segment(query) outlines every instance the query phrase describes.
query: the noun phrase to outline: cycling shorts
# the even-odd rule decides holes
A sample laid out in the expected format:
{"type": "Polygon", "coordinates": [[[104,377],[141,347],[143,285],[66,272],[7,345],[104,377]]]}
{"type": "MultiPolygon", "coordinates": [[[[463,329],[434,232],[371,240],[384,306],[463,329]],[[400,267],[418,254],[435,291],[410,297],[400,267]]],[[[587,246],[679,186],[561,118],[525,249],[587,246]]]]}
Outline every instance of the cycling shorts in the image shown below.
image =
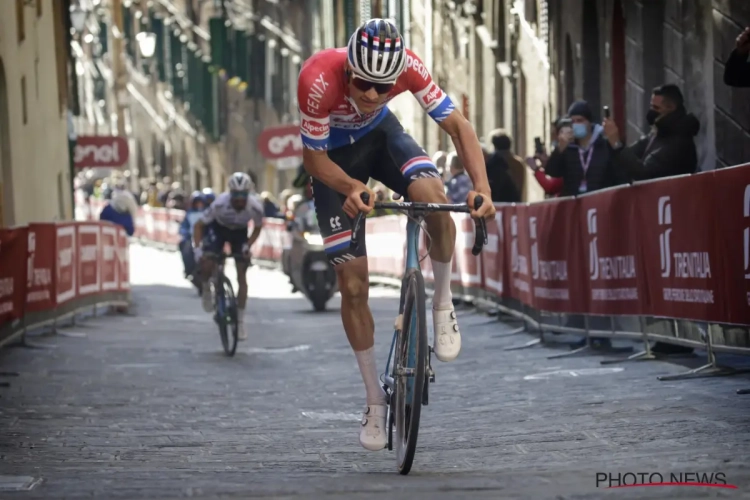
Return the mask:
{"type": "Polygon", "coordinates": [[[232,229],[222,225],[215,221],[208,224],[205,228],[202,243],[203,250],[205,254],[220,255],[224,252],[224,246],[228,243],[231,248],[231,253],[236,262],[241,262],[250,263],[249,253],[247,252],[248,232],[248,228],[236,229],[232,229]]]}
{"type": "MultiPolygon", "coordinates": [[[[391,190],[405,197],[410,183],[422,178],[441,178],[437,168],[427,154],[403,128],[394,114],[388,112],[387,116],[370,132],[354,143],[328,151],[329,158],[340,167],[351,177],[365,183],[371,178],[381,182],[391,190]]],[[[316,179],[313,179],[312,189],[318,222],[329,262],[334,266],[366,255],[365,222],[360,225],[359,247],[356,253],[350,250],[352,220],[342,211],[345,197],[316,179]]]]}

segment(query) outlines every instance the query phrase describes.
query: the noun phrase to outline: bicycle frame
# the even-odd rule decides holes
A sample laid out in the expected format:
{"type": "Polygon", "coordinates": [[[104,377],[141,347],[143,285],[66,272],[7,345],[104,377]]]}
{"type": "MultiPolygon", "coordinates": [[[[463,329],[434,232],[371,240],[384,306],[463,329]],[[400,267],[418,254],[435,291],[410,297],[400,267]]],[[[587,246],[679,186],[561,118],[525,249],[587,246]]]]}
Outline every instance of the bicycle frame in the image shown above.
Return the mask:
{"type": "MultiPolygon", "coordinates": [[[[414,269],[420,270],[419,247],[420,224],[424,216],[415,216],[411,214],[407,221],[406,254],[406,259],[404,275],[402,279],[401,294],[399,310],[399,316],[403,325],[403,321],[411,321],[411,326],[410,330],[411,335],[417,335],[416,322],[416,313],[410,318],[403,318],[405,301],[405,295],[406,291],[403,280],[409,270],[414,269]]],[[[398,336],[399,330],[395,328],[387,362],[385,368],[383,381],[392,393],[395,385],[395,381],[390,369],[392,357],[398,336]]],[[[407,354],[408,362],[408,366],[414,366],[416,355],[415,349],[416,343],[410,339],[409,344],[409,350],[407,354]]],[[[409,377],[406,384],[407,392],[406,397],[411,399],[414,386],[414,382],[413,377],[409,377]]]]}

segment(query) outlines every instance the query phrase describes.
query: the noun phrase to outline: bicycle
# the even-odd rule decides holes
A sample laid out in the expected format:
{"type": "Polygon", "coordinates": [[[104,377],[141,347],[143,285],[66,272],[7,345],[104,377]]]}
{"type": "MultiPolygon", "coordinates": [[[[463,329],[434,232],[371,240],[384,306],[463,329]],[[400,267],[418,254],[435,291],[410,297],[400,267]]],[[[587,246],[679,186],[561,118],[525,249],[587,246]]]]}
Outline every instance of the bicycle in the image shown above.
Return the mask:
{"type": "MultiPolygon", "coordinates": [[[[430,212],[447,212],[470,213],[468,204],[441,204],[409,202],[405,198],[403,202],[375,202],[374,209],[391,209],[405,213],[408,217],[407,228],[407,251],[405,269],[402,280],[399,313],[395,322],[395,329],[385,369],[381,378],[387,399],[388,408],[386,425],[388,450],[393,450],[393,432],[395,426],[397,463],[400,474],[405,475],[410,472],[416,449],[422,405],[428,406],[429,383],[435,383],[435,373],[431,366],[433,347],[428,345],[426,314],[426,297],[424,281],[421,271],[419,253],[419,232],[423,220],[430,212]]],[[[476,220],[475,242],[471,252],[477,256],[487,242],[487,231],[484,219],[476,220]]],[[[355,217],[352,229],[351,247],[355,251],[359,244],[358,235],[365,213],[360,213],[355,217]]],[[[475,209],[479,209],[483,202],[482,196],[475,196],[475,209]]],[[[369,195],[363,193],[362,200],[366,205],[369,201],[369,195]]]]}
{"type": "Polygon", "coordinates": [[[211,280],[214,296],[214,310],[215,308],[214,320],[219,327],[219,331],[224,351],[227,356],[234,356],[237,348],[238,340],[238,309],[236,299],[231,282],[224,273],[224,264],[226,259],[229,255],[223,252],[219,256],[211,255],[217,264],[211,280]]]}

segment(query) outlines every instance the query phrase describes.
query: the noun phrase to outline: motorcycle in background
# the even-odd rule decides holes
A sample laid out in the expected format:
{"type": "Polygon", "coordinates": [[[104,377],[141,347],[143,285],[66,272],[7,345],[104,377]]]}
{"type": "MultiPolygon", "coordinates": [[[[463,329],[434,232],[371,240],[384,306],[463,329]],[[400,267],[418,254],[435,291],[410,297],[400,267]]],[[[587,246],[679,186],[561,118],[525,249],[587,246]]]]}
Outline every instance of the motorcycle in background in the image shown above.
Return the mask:
{"type": "Polygon", "coordinates": [[[314,208],[310,207],[302,212],[288,227],[292,234],[292,245],[289,251],[289,275],[293,286],[304,294],[311,302],[315,311],[324,311],[329,300],[338,291],[336,274],[329,262],[324,249],[324,243],[317,222],[314,208]]]}

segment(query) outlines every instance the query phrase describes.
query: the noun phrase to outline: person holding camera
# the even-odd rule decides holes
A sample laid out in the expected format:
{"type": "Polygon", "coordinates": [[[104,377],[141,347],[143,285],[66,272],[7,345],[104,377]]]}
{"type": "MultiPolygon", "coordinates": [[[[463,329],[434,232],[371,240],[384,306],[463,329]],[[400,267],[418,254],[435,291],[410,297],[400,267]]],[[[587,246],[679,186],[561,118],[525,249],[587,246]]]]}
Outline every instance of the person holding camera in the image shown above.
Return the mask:
{"type": "Polygon", "coordinates": [[[571,196],[602,189],[627,182],[627,178],[622,175],[615,166],[612,148],[605,138],[602,126],[594,122],[593,114],[587,102],[582,100],[573,103],[567,112],[570,122],[561,124],[557,146],[550,156],[546,166],[546,173],[552,177],[562,178],[563,184],[560,196],[571,196]]]}

